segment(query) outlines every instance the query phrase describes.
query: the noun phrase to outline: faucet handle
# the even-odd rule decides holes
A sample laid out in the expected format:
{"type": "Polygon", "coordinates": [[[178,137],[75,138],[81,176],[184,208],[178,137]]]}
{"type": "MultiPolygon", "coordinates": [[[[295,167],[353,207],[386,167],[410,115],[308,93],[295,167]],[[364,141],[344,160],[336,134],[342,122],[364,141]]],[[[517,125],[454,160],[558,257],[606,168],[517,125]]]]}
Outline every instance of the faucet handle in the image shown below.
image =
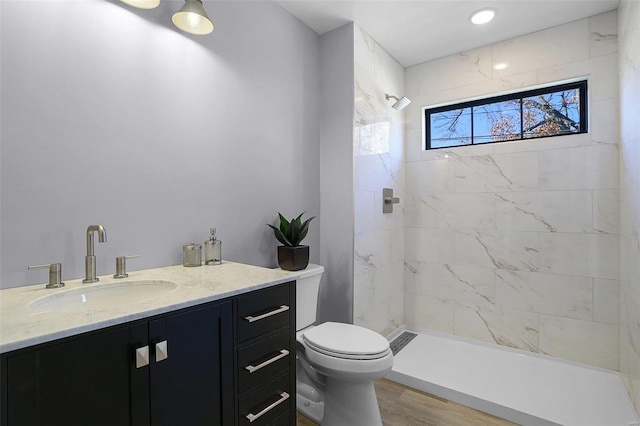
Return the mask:
{"type": "Polygon", "coordinates": [[[130,256],[124,256],[116,257],[116,274],[113,275],[114,278],[124,278],[128,277],[128,273],[126,271],[126,259],[132,259],[140,257],[140,255],[134,255],[130,256]]]}
{"type": "Polygon", "coordinates": [[[43,269],[49,269],[49,282],[46,286],[46,288],[57,288],[62,287],[65,285],[61,278],[62,274],[62,263],[54,263],[50,264],[36,265],[28,266],[28,270],[43,269]]]}

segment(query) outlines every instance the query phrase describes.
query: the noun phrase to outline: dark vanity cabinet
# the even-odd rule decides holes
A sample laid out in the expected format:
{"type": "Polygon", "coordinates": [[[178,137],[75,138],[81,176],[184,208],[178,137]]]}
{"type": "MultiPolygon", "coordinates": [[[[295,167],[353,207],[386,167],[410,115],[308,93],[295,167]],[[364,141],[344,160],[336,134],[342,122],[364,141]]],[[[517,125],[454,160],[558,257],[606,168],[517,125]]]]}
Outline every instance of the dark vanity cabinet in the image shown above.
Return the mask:
{"type": "Polygon", "coordinates": [[[236,408],[238,425],[296,425],[296,412],[295,299],[295,282],[293,282],[252,292],[234,299],[236,327],[235,351],[237,368],[236,385],[236,408]]]}
{"type": "Polygon", "coordinates": [[[124,325],[101,330],[17,351],[3,358],[3,378],[2,425],[62,425],[66,426],[109,425],[233,425],[233,396],[223,390],[233,388],[233,373],[227,366],[233,362],[232,301],[211,303],[124,325]]]}
{"type": "Polygon", "coordinates": [[[208,303],[3,354],[0,359],[0,426],[144,425],[213,425],[295,425],[295,283],[287,283],[218,301],[208,303]]]}
{"type": "Polygon", "coordinates": [[[130,333],[129,328],[119,327],[77,338],[67,339],[51,344],[45,344],[9,355],[3,362],[3,384],[8,391],[2,393],[2,425],[58,425],[115,424],[126,425],[131,424],[130,415],[133,396],[129,389],[130,359],[129,347],[130,333]]]}

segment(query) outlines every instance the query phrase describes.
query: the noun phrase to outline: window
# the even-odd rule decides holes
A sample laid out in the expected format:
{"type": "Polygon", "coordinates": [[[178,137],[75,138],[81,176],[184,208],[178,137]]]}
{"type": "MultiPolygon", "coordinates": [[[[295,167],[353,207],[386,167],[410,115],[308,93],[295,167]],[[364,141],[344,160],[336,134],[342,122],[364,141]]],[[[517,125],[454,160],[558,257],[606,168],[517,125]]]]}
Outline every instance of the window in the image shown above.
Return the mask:
{"type": "Polygon", "coordinates": [[[587,131],[586,99],[587,81],[566,84],[434,108],[425,109],[425,121],[426,149],[432,149],[528,139],[582,133],[587,131]]]}

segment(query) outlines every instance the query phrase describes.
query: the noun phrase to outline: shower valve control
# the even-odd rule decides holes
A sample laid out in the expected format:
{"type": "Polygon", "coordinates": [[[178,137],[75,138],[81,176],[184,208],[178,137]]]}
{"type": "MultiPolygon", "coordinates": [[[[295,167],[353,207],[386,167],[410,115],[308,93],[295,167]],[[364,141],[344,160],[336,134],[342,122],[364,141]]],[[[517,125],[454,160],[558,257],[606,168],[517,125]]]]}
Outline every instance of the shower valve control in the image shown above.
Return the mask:
{"type": "Polygon", "coordinates": [[[400,202],[400,199],[396,197],[393,197],[393,189],[389,188],[383,188],[383,213],[392,213],[393,211],[393,204],[396,204],[400,202]]]}

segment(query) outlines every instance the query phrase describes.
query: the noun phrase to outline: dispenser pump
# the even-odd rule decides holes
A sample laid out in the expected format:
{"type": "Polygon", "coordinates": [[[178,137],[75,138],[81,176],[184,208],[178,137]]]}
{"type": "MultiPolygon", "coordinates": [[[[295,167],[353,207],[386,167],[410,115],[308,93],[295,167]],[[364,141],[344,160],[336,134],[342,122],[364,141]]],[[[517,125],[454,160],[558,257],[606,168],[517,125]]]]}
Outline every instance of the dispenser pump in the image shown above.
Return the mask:
{"type": "Polygon", "coordinates": [[[219,265],[222,263],[221,258],[221,241],[217,239],[216,234],[216,228],[210,228],[210,233],[209,240],[205,242],[205,265],[219,265]]]}

